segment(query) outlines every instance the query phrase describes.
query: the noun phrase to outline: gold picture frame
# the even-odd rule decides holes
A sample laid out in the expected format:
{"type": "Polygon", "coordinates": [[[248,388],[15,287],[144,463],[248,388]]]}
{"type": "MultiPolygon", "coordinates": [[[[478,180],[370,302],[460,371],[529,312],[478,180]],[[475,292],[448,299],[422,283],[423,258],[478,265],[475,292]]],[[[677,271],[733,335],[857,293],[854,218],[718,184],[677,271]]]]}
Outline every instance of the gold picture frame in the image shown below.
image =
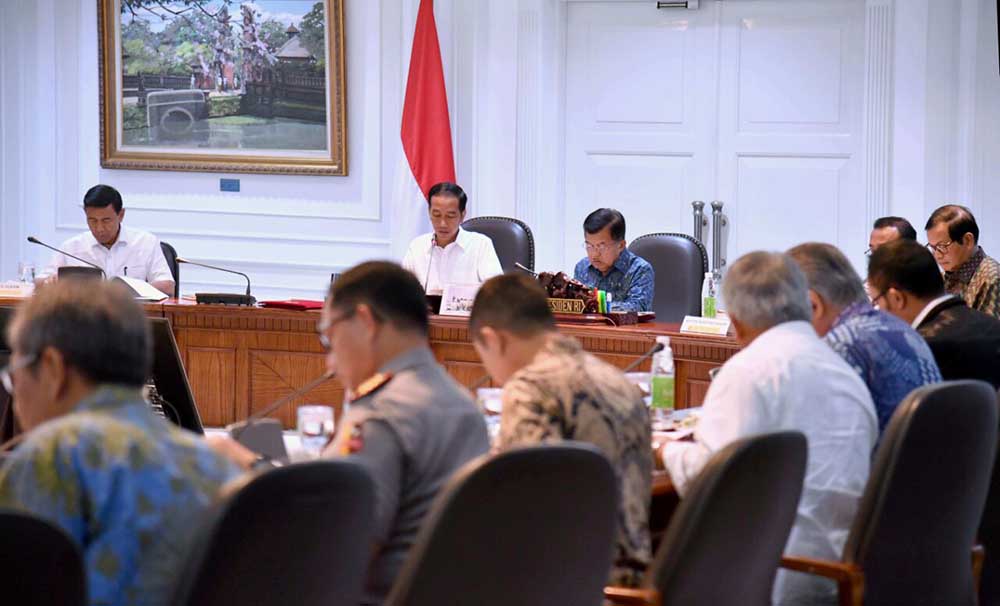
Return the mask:
{"type": "Polygon", "coordinates": [[[98,0],[101,167],[117,169],[339,176],[348,175],[344,0],[254,0],[98,0]],[[282,5],[293,7],[312,6],[297,26],[293,17],[303,12],[268,12],[282,5]],[[237,18],[228,12],[235,7],[237,18]]]}

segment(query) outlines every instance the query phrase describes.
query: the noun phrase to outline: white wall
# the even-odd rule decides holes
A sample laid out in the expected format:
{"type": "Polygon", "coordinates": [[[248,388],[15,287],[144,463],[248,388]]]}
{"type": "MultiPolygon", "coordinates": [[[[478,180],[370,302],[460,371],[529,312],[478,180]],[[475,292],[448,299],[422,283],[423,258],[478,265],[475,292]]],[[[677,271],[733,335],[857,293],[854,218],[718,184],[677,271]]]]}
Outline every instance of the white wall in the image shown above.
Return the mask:
{"type": "MultiPolygon", "coordinates": [[[[329,274],[364,259],[390,256],[399,246],[402,209],[394,197],[400,158],[399,117],[417,0],[347,0],[349,178],[203,174],[100,170],[98,143],[96,6],[95,0],[3,0],[0,4],[0,247],[0,279],[13,278],[20,259],[43,263],[48,255],[23,241],[28,234],[59,241],[84,228],[79,204],[85,189],[99,181],[116,186],[125,194],[129,224],[153,230],[191,257],[233,266],[253,275],[257,297],[320,296],[329,274]],[[219,193],[219,177],[240,178],[240,194],[219,193]]],[[[883,97],[866,94],[865,116],[884,120],[883,140],[863,129],[866,174],[878,177],[857,194],[867,197],[866,212],[903,214],[920,229],[928,212],[943,202],[966,202],[978,215],[987,252],[1000,255],[1000,96],[993,0],[865,0],[867,36],[875,15],[888,14],[891,22],[878,36],[889,44],[882,52],[866,44],[866,71],[883,51],[890,72],[868,71],[887,85],[883,97]]],[[[570,214],[565,191],[565,143],[567,0],[436,0],[436,9],[451,110],[458,179],[470,191],[470,214],[501,214],[521,217],[535,229],[539,268],[571,268],[564,218],[570,214]]],[[[239,281],[192,268],[182,268],[183,291],[222,289],[239,281]]],[[[630,237],[663,228],[656,225],[630,226],[630,237]]],[[[711,0],[700,10],[718,10],[711,0]]]]}

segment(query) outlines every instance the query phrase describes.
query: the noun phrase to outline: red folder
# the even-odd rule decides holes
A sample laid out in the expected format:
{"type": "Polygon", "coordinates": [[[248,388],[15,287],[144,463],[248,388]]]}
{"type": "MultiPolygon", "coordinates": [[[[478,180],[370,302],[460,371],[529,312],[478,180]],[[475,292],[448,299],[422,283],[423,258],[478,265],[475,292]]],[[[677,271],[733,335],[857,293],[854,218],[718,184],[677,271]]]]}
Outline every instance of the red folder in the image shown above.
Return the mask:
{"type": "Polygon", "coordinates": [[[307,310],[321,310],[325,302],[321,301],[300,299],[289,299],[287,300],[278,300],[262,301],[258,304],[262,307],[294,310],[302,311],[307,310]]]}

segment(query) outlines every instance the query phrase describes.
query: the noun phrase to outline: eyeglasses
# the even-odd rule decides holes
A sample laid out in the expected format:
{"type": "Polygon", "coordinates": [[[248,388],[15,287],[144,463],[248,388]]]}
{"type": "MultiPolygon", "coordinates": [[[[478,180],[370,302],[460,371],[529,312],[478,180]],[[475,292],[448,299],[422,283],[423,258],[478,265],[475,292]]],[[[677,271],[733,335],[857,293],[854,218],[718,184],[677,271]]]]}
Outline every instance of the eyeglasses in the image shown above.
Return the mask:
{"type": "Polygon", "coordinates": [[[946,254],[948,249],[955,241],[950,240],[945,242],[940,242],[936,244],[928,243],[924,246],[933,253],[935,252],[939,254],[946,254]]]}
{"type": "Polygon", "coordinates": [[[584,242],[583,246],[587,253],[593,252],[595,251],[599,254],[603,254],[607,251],[614,249],[618,246],[618,242],[612,243],[606,243],[592,244],[588,242],[584,242]]]}
{"type": "Polygon", "coordinates": [[[328,318],[317,323],[316,328],[320,342],[324,349],[329,350],[331,349],[331,345],[330,340],[326,333],[337,324],[352,317],[354,314],[354,310],[343,314],[339,317],[331,319],[328,318]]]}
{"type": "Polygon", "coordinates": [[[878,303],[879,300],[885,297],[889,290],[886,290],[874,297],[871,302],[872,306],[876,309],[881,309],[878,303]]]}
{"type": "Polygon", "coordinates": [[[868,247],[864,252],[864,254],[866,257],[870,257],[873,253],[874,251],[872,247],[868,247]]]}
{"type": "Polygon", "coordinates": [[[12,374],[17,371],[33,364],[37,359],[37,355],[32,355],[24,357],[18,364],[9,364],[0,371],[0,381],[5,391],[9,394],[13,394],[13,383],[12,374]]]}

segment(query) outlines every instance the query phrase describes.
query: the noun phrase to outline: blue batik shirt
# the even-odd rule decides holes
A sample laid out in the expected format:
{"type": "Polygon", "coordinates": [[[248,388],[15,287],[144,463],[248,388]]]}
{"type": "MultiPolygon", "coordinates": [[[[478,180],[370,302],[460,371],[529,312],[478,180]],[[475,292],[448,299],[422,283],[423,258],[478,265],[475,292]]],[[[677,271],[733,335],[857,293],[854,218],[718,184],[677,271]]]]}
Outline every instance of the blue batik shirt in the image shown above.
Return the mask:
{"type": "Polygon", "coordinates": [[[942,381],[942,377],[931,351],[925,340],[908,324],[893,315],[875,309],[865,301],[845,307],[823,339],[862,377],[868,387],[875,405],[880,433],[884,430],[896,408],[911,391],[924,385],[942,381]]]}
{"type": "Polygon", "coordinates": [[[49,421],[34,429],[0,469],[0,506],[21,510],[49,520],[64,529],[82,549],[87,576],[88,603],[92,605],[167,605],[201,518],[216,497],[220,485],[241,473],[232,463],[212,450],[201,437],[176,427],[152,412],[137,388],[102,386],[67,414],[49,421]]]}
{"type": "Polygon", "coordinates": [[[615,311],[651,311],[654,291],[654,270],[646,260],[634,254],[626,248],[622,252],[606,276],[591,265],[589,258],[584,258],[576,264],[574,275],[575,279],[588,286],[611,293],[612,297],[611,309],[615,311]]]}

